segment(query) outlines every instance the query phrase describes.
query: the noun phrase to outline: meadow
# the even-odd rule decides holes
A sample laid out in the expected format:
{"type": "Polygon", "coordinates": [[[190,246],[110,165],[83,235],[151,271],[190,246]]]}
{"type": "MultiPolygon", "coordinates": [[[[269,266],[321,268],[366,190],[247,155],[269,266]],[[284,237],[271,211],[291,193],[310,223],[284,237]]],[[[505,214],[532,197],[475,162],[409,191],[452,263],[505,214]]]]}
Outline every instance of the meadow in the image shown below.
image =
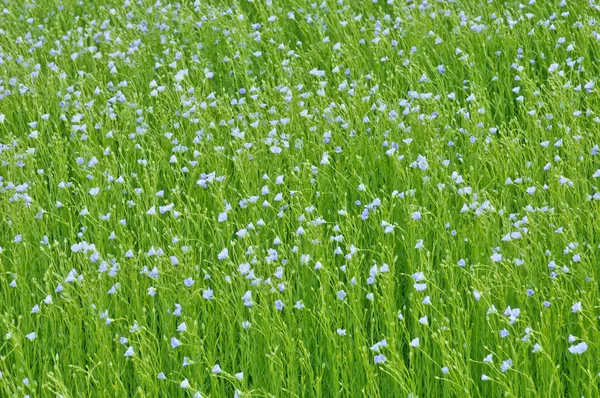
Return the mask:
{"type": "Polygon", "coordinates": [[[600,397],[600,218],[600,97],[598,87],[600,52],[600,7],[596,0],[322,0],[147,1],[3,0],[0,9],[0,397],[600,397]]]}

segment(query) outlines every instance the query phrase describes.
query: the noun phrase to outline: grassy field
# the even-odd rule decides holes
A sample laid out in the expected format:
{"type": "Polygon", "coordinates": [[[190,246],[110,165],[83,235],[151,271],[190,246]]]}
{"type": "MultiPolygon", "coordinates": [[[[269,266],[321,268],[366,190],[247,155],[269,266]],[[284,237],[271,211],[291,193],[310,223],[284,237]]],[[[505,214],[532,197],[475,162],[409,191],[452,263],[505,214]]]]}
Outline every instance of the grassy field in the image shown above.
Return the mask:
{"type": "Polygon", "coordinates": [[[599,92],[600,8],[595,1],[360,0],[155,1],[4,0],[0,10],[0,397],[600,397],[599,279],[600,275],[600,97],[599,92]]]}

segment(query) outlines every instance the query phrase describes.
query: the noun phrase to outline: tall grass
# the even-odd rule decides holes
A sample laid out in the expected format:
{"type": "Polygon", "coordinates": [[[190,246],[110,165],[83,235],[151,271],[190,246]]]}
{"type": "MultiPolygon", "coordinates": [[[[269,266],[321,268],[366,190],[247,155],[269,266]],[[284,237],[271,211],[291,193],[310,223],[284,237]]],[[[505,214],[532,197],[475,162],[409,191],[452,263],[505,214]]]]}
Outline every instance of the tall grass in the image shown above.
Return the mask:
{"type": "Polygon", "coordinates": [[[599,397],[598,265],[600,245],[598,88],[599,14],[595,1],[423,1],[208,1],[184,2],[47,0],[28,3],[6,0],[0,18],[0,320],[0,396],[125,397],[227,396],[248,397],[599,397]]]}

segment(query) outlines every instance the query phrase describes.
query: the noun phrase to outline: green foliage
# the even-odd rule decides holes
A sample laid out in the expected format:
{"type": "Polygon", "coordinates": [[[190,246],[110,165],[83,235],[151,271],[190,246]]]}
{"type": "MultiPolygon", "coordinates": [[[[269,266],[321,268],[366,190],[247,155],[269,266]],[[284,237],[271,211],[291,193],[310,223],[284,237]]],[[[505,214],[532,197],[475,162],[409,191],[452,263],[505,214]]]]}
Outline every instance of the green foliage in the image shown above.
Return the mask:
{"type": "Polygon", "coordinates": [[[249,397],[599,397],[598,262],[600,227],[598,95],[599,9],[593,1],[451,1],[357,0],[310,2],[302,0],[161,2],[48,0],[33,2],[4,1],[0,24],[0,396],[125,397],[230,396],[249,397]]]}

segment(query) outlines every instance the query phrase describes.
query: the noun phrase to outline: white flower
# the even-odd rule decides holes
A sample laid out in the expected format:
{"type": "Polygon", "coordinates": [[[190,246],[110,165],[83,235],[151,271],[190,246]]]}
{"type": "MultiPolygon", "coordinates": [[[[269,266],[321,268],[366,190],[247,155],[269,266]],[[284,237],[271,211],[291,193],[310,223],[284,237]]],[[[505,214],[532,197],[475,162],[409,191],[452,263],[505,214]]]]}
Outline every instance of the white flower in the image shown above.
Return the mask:
{"type": "Polygon", "coordinates": [[[178,71],[175,76],[175,80],[178,82],[179,82],[183,81],[186,75],[188,75],[188,69],[185,69],[178,71]]]}
{"type": "Polygon", "coordinates": [[[587,351],[588,347],[587,343],[585,342],[581,342],[568,348],[569,352],[573,354],[582,354],[587,351]]]}
{"type": "Polygon", "coordinates": [[[133,357],[134,355],[134,350],[133,346],[129,346],[124,355],[126,357],[133,357]]]}
{"type": "Polygon", "coordinates": [[[225,248],[218,254],[218,259],[221,260],[227,259],[228,257],[228,250],[229,249],[225,248]]]}

